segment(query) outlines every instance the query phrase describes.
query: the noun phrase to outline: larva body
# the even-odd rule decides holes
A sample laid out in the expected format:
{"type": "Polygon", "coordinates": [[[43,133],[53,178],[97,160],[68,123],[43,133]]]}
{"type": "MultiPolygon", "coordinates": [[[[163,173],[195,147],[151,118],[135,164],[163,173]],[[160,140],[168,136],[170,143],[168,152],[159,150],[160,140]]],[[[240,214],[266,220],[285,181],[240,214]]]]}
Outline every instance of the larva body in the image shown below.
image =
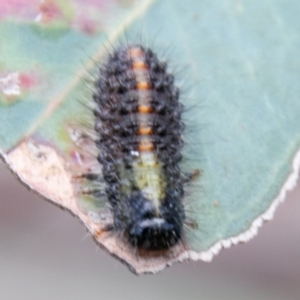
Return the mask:
{"type": "Polygon", "coordinates": [[[131,244],[136,247],[149,250],[162,249],[167,249],[179,242],[182,237],[185,217],[182,201],[184,196],[183,179],[179,165],[181,158],[183,124],[181,120],[181,115],[183,107],[179,102],[179,89],[173,84],[174,79],[172,75],[167,72],[165,63],[159,61],[156,56],[151,50],[135,44],[130,44],[121,47],[110,54],[106,62],[100,67],[93,97],[96,104],[94,111],[95,119],[95,128],[98,138],[96,144],[99,150],[98,161],[102,166],[102,173],[106,187],[105,191],[111,208],[114,220],[114,229],[123,232],[131,244]]]}

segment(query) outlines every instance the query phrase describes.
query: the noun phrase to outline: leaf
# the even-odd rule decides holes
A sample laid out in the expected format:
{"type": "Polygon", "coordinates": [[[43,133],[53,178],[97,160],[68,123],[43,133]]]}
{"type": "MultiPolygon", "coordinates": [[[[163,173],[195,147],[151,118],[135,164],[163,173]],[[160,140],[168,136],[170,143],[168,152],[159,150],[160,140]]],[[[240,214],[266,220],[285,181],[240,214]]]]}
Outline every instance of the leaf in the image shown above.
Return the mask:
{"type": "Polygon", "coordinates": [[[101,246],[124,262],[136,273],[156,272],[177,261],[188,259],[209,261],[222,248],[248,240],[255,235],[264,220],[271,219],[277,205],[284,199],[286,192],[295,185],[299,168],[300,124],[299,120],[300,104],[299,97],[300,93],[299,22],[300,4],[294,0],[287,5],[282,0],[245,2],[238,0],[217,1],[179,0],[110,1],[80,0],[69,1],[37,1],[7,0],[0,3],[0,31],[2,39],[0,51],[0,146],[2,158],[21,181],[42,196],[67,209],[80,218],[101,246]],[[86,80],[96,67],[95,61],[100,63],[111,46],[118,44],[125,35],[131,40],[151,41],[157,51],[163,53],[165,49],[171,48],[166,58],[172,65],[184,69],[178,80],[184,79],[182,89],[187,90],[190,85],[190,95],[183,97],[182,101],[187,109],[185,116],[187,128],[185,136],[186,144],[182,168],[186,170],[201,169],[201,175],[197,183],[191,186],[186,200],[188,217],[198,223],[198,228],[186,230],[186,245],[174,247],[165,255],[140,255],[137,260],[135,252],[113,235],[101,231],[104,220],[94,219],[94,213],[104,204],[91,201],[80,200],[75,193],[74,180],[74,167],[78,153],[74,144],[74,128],[89,116],[88,110],[81,105],[79,100],[92,97],[86,86],[86,80]]]}

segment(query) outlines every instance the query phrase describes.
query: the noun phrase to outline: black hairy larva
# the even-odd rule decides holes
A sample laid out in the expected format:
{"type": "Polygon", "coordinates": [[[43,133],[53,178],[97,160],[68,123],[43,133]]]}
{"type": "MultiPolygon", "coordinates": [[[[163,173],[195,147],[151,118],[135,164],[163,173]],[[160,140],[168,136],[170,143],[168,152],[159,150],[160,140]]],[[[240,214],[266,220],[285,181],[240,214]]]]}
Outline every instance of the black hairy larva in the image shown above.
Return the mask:
{"type": "MultiPolygon", "coordinates": [[[[178,243],[183,237],[183,224],[187,223],[183,204],[184,192],[184,184],[197,175],[199,171],[195,171],[190,174],[183,174],[179,166],[183,144],[182,134],[184,127],[181,117],[183,106],[179,101],[179,90],[174,83],[174,76],[168,72],[166,63],[159,60],[153,51],[138,44],[127,44],[116,49],[99,68],[96,81],[93,97],[95,104],[94,113],[95,119],[94,128],[96,132],[96,144],[98,151],[97,159],[102,168],[102,179],[105,184],[105,191],[113,217],[113,224],[109,229],[121,232],[131,245],[140,249],[153,250],[168,249],[178,243]]],[[[100,180],[98,176],[88,173],[85,178],[96,181],[100,180]]]]}

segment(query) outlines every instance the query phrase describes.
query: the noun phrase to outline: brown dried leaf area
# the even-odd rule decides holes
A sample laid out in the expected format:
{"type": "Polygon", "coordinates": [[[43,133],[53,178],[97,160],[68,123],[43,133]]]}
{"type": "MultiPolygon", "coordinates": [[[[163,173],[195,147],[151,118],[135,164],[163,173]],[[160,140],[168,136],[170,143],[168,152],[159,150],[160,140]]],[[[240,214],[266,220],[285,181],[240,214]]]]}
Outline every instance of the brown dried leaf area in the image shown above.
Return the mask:
{"type": "Polygon", "coordinates": [[[76,189],[74,183],[74,169],[71,163],[66,161],[53,147],[39,143],[31,139],[26,139],[15,148],[9,152],[6,158],[6,162],[23,183],[31,189],[48,200],[61,207],[68,210],[83,222],[97,243],[109,253],[117,258],[128,266],[131,271],[137,274],[148,273],[156,273],[180,259],[179,257],[188,257],[186,247],[182,244],[176,246],[169,250],[161,252],[139,252],[127,243],[122,235],[112,231],[106,231],[105,229],[111,218],[109,211],[103,211],[100,218],[94,218],[80,209],[78,202],[76,189]]]}

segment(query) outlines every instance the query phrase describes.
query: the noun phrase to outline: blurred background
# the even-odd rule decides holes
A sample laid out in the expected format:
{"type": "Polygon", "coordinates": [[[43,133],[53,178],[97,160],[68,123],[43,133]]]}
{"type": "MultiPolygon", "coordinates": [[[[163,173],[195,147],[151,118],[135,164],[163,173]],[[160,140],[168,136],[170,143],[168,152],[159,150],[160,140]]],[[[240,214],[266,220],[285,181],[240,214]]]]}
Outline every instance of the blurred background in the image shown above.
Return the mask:
{"type": "Polygon", "coordinates": [[[187,262],[175,265],[156,275],[143,275],[138,277],[129,272],[127,268],[101,250],[88,235],[83,225],[74,217],[30,192],[14,178],[4,166],[0,164],[0,300],[70,299],[160,299],[221,299],[242,300],[247,299],[300,300],[300,213],[300,186],[289,193],[285,203],[278,208],[274,220],[264,225],[257,236],[246,244],[233,247],[222,251],[211,263],[195,262],[187,262]]]}

